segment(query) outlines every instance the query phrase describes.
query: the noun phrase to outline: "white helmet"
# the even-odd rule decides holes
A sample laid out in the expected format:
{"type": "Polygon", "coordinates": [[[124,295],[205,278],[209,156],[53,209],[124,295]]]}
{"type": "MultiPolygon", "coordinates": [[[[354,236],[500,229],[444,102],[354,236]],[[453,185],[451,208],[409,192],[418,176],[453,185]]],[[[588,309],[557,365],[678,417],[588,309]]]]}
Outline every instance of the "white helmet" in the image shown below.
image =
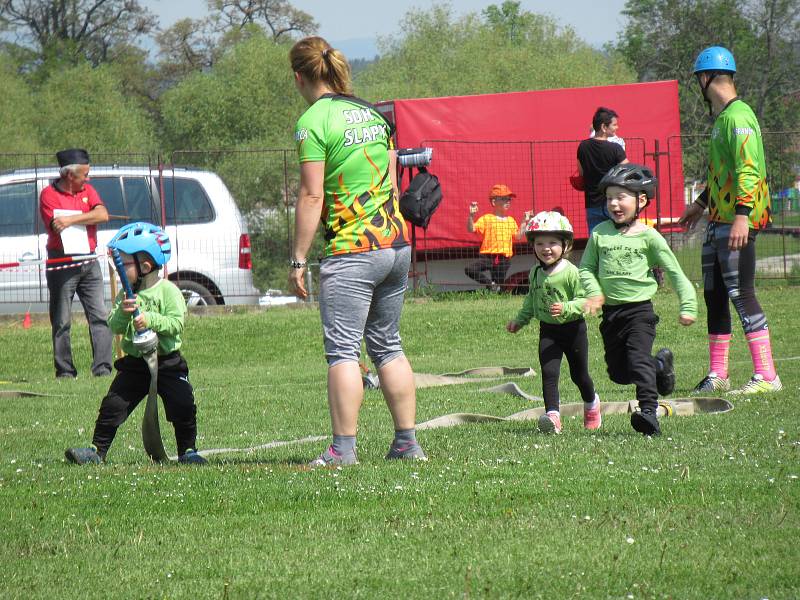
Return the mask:
{"type": "Polygon", "coordinates": [[[541,211],[529,220],[525,227],[525,234],[527,239],[532,242],[535,238],[537,234],[546,234],[561,236],[565,242],[572,242],[574,234],[573,228],[566,216],[554,211],[541,211]]]}

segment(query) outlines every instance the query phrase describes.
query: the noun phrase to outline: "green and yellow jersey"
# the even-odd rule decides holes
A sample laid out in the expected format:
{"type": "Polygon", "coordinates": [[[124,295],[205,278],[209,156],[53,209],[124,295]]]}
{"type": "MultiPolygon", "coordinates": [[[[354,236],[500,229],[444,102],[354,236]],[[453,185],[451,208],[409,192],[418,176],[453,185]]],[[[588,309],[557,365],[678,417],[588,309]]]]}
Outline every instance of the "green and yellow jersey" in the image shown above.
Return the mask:
{"type": "Polygon", "coordinates": [[[710,221],[732,223],[737,214],[748,215],[751,229],[762,229],[771,222],[770,196],[766,178],[766,166],[761,131],[756,117],[751,108],[743,101],[735,99],[724,108],[717,118],[712,129],[709,150],[708,181],[708,204],[710,221]]]}
{"type": "Polygon", "coordinates": [[[295,131],[295,138],[300,162],[324,161],[325,165],[323,222],[325,230],[325,256],[356,253],[383,248],[404,246],[408,244],[408,228],[399,210],[399,205],[391,184],[388,150],[393,149],[388,123],[377,111],[345,96],[327,94],[320,97],[298,120],[295,131]]]}

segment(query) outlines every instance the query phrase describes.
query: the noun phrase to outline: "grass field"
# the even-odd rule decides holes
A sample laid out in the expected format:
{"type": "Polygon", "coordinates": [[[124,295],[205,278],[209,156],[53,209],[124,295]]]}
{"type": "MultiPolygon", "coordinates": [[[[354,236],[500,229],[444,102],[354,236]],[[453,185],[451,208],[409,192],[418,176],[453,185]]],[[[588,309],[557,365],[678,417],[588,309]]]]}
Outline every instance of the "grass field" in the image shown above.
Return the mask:
{"type": "MultiPolygon", "coordinates": [[[[768,287],[759,293],[769,317],[784,392],[739,400],[730,414],[663,418],[661,438],[646,439],[631,430],[627,416],[609,416],[598,433],[583,432],[580,420],[567,420],[561,437],[537,434],[533,423],[507,422],[419,432],[431,460],[426,463],[386,463],[383,458],[391,438],[391,422],[379,392],[368,391],[360,420],[359,465],[345,469],[308,471],[302,465],[324,448],[324,442],[213,456],[207,468],[150,465],[140,445],[141,408],[122,427],[105,466],[80,468],[63,462],[65,447],[88,444],[99,402],[111,381],[88,377],[89,349],[84,325],[74,328],[73,341],[81,376],[72,382],[53,380],[48,325],[38,321],[27,331],[16,321],[0,322],[2,358],[0,389],[20,389],[50,394],[42,398],[0,398],[0,597],[5,598],[548,598],[796,598],[800,596],[800,438],[798,412],[800,336],[795,288],[768,287]]],[[[263,312],[189,317],[185,351],[199,403],[200,448],[241,447],[329,433],[319,313],[312,308],[276,308],[263,312]]],[[[535,366],[536,325],[512,337],[503,327],[521,305],[520,297],[475,294],[407,302],[403,324],[405,348],[417,372],[441,373],[488,365],[535,366]]],[[[678,378],[676,396],[684,395],[706,372],[705,314],[691,329],[678,327],[675,294],[665,290],[654,299],[661,318],[657,343],[675,349],[678,378]]],[[[481,384],[468,384],[419,390],[419,421],[452,412],[474,412],[504,416],[531,406],[514,396],[480,392],[481,384]]],[[[590,321],[591,370],[602,400],[630,400],[634,389],[612,385],[605,376],[597,322],[590,321]]],[[[732,350],[732,379],[739,385],[750,376],[750,362],[738,323],[732,350]]],[[[580,400],[565,371],[561,388],[563,402],[580,400]]],[[[539,378],[514,380],[529,393],[540,394],[539,378]]],[[[175,449],[170,425],[161,424],[169,452],[175,449]]]]}

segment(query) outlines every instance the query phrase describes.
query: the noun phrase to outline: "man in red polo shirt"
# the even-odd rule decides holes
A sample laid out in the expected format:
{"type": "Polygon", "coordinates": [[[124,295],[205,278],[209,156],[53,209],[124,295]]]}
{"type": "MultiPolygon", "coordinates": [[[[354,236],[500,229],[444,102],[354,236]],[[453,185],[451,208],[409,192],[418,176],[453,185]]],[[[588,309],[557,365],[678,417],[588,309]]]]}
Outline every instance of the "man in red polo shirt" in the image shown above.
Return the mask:
{"type": "MultiPolygon", "coordinates": [[[[77,371],[73,362],[70,337],[72,304],[76,292],[80,300],[88,323],[93,353],[92,373],[96,376],[111,375],[112,335],[107,323],[107,311],[104,300],[102,271],[99,260],[88,260],[63,268],[47,270],[46,276],[50,297],[49,307],[56,377],[77,378],[77,371]]],[[[74,250],[64,247],[62,236],[66,229],[75,226],[83,226],[77,233],[82,235],[85,227],[89,253],[94,253],[97,245],[97,223],[108,222],[108,213],[99,196],[92,186],[87,183],[90,168],[88,152],[82,149],[61,150],[56,155],[60,169],[60,178],[43,190],[40,197],[40,212],[48,234],[47,248],[48,258],[58,258],[70,255],[74,250]]]]}

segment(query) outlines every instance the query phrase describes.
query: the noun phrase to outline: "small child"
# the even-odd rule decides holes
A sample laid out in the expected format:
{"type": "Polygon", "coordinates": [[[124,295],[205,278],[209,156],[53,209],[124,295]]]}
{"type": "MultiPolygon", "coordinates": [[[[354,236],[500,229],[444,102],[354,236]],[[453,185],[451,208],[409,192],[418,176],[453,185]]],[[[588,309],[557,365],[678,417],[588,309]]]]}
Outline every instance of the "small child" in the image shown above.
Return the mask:
{"type": "Polygon", "coordinates": [[[566,355],[572,380],[579,388],[584,404],[584,427],[590,431],[601,427],[600,403],[588,370],[588,341],[586,324],[583,315],[585,296],[579,277],[578,268],[564,258],[571,248],[573,239],[573,229],[568,219],[557,212],[545,211],[537,214],[525,225],[525,235],[532,244],[539,263],[530,273],[530,287],[522,308],[514,319],[507,324],[507,330],[514,334],[534,318],[540,321],[538,352],[542,375],[542,387],[546,413],[539,418],[539,430],[545,433],[561,433],[558,384],[562,357],[566,355]]]}
{"type": "Polygon", "coordinates": [[[516,196],[509,187],[503,184],[496,184],[491,188],[489,198],[494,212],[485,214],[475,221],[473,220],[478,211],[478,202],[471,202],[467,223],[467,232],[477,232],[483,236],[479,252],[480,258],[465,268],[465,275],[491,289],[497,290],[504,281],[510,265],[510,259],[513,255],[513,243],[524,239],[523,226],[532,214],[526,211],[524,222],[519,226],[514,218],[508,214],[511,206],[511,201],[516,196]]]}
{"type": "Polygon", "coordinates": [[[609,219],[601,223],[592,232],[580,264],[580,277],[586,291],[586,313],[595,314],[602,308],[601,334],[603,338],[608,375],[617,384],[635,384],[639,410],[631,414],[631,425],[637,431],[648,436],[661,434],[657,414],[659,395],[668,395],[673,391],[675,382],[672,351],[663,347],[653,359],[651,354],[659,319],[654,312],[651,299],[659,287],[650,269],[657,265],[663,268],[679,297],[680,305],[679,321],[681,325],[690,326],[697,317],[697,302],[694,288],[682,271],[668,244],[659,232],[638,220],[639,214],[655,195],[657,181],[649,167],[625,162],[610,169],[598,185],[606,197],[609,219]]]}
{"type": "Polygon", "coordinates": [[[158,367],[157,390],[163,401],[167,418],[174,426],[179,458],[177,462],[201,465],[207,462],[196,450],[196,408],[192,387],[188,378],[188,367],[179,350],[186,311],[186,302],[179,288],[169,281],[159,277],[159,270],[171,257],[170,239],[160,227],[148,223],[138,222],[123,226],[107,246],[119,250],[128,280],[136,294],[135,299],[127,299],[123,290],[118,294],[108,321],[111,329],[115,334],[123,334],[122,348],[128,355],[116,361],[114,365],[118,372],[101,404],[93,435],[91,448],[69,448],[65,454],[68,461],[78,464],[97,463],[104,461],[118,429],[149,391],[150,373],[142,354],[132,343],[136,330],[149,328],[158,335],[158,367]],[[140,314],[133,319],[133,314],[138,306],[140,314]]]}

